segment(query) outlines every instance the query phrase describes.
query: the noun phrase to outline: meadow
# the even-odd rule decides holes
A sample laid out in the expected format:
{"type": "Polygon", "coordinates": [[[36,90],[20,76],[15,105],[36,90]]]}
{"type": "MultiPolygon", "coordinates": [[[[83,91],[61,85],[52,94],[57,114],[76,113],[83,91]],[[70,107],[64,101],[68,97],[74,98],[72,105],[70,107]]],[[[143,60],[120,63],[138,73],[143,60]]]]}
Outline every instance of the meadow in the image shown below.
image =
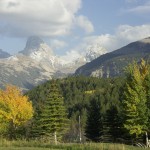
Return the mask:
{"type": "MultiPolygon", "coordinates": [[[[57,145],[56,145],[49,143],[45,143],[38,141],[13,141],[1,140],[0,143],[0,150],[140,150],[144,149],[142,146],[142,148],[135,146],[131,146],[122,144],[108,143],[86,143],[82,144],[66,143],[60,143],[57,145]]],[[[147,150],[150,150],[150,148],[147,148],[147,150]]]]}

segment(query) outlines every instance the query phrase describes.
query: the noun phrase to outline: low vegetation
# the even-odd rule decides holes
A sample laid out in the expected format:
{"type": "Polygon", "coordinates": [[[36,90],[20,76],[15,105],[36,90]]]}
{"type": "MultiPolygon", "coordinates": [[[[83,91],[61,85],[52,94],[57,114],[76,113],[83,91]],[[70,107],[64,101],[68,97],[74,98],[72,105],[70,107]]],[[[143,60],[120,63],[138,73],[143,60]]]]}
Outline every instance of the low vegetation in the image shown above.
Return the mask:
{"type": "MultiPolygon", "coordinates": [[[[0,150],[64,150],[62,149],[67,150],[142,150],[143,148],[142,146],[141,148],[139,147],[131,146],[122,144],[108,143],[91,143],[77,144],[73,143],[67,144],[58,144],[58,145],[47,143],[41,143],[37,141],[29,141],[31,142],[25,141],[13,141],[1,140],[0,145],[0,150]]],[[[146,149],[149,150],[150,148],[146,149]]]]}

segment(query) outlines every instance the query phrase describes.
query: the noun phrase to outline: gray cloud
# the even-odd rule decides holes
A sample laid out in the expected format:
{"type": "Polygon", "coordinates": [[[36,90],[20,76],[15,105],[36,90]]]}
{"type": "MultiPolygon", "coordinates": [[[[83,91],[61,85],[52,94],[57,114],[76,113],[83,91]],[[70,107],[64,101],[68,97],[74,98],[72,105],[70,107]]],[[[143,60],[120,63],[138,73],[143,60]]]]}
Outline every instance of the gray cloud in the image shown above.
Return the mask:
{"type": "Polygon", "coordinates": [[[14,1],[8,3],[8,9],[11,7],[15,7],[21,4],[18,2],[12,2],[14,1]]]}

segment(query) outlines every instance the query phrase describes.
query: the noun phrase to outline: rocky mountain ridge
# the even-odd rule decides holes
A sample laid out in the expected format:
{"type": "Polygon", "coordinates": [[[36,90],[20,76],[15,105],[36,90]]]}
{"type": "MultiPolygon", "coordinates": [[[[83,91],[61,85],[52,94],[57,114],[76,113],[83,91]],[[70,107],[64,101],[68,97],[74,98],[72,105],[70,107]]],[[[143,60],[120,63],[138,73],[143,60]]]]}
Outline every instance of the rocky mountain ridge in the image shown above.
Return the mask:
{"type": "MultiPolygon", "coordinates": [[[[72,74],[78,67],[83,65],[84,64],[97,57],[102,53],[97,50],[97,54],[94,50],[94,54],[92,58],[88,58],[89,54],[81,55],[81,57],[71,62],[68,62],[63,59],[63,57],[55,55],[53,51],[43,40],[38,37],[34,36],[28,38],[25,48],[17,54],[13,56],[3,57],[0,60],[0,71],[1,69],[0,76],[0,86],[2,87],[6,85],[4,84],[12,84],[16,85],[20,87],[24,90],[31,89],[32,87],[52,78],[64,77],[68,74],[72,74]]],[[[90,54],[92,54],[92,47],[90,50],[90,54]]],[[[101,51],[102,47],[100,50],[101,51]]]]}

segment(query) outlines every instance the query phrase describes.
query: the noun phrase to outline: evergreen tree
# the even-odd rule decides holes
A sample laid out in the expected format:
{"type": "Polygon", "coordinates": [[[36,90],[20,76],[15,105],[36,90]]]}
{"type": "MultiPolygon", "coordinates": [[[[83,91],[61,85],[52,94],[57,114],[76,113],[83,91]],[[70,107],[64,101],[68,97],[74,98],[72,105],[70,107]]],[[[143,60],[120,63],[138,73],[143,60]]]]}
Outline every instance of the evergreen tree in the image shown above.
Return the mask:
{"type": "Polygon", "coordinates": [[[106,116],[105,114],[106,118],[105,127],[103,128],[107,128],[106,131],[107,129],[107,133],[104,133],[108,135],[106,136],[109,137],[108,141],[115,142],[117,141],[117,139],[122,137],[122,120],[119,113],[117,106],[113,105],[111,105],[109,109],[106,112],[106,116]]]}
{"type": "Polygon", "coordinates": [[[66,128],[67,124],[67,117],[62,95],[61,95],[58,87],[55,82],[54,80],[53,83],[52,81],[48,90],[47,88],[46,98],[41,109],[38,109],[38,111],[35,117],[35,120],[32,129],[32,133],[37,137],[45,137],[49,138],[53,133],[55,144],[57,144],[58,136],[60,136],[66,128]]]}
{"type": "Polygon", "coordinates": [[[137,137],[145,132],[147,128],[147,123],[148,119],[146,101],[147,103],[146,93],[144,85],[144,80],[146,76],[147,72],[145,69],[146,68],[144,64],[143,59],[140,65],[139,65],[136,63],[134,63],[128,67],[127,78],[123,95],[123,101],[125,121],[124,126],[129,132],[132,137],[137,138],[137,137]]]}
{"type": "Polygon", "coordinates": [[[90,105],[88,109],[87,110],[87,118],[85,130],[85,135],[89,141],[90,140],[96,142],[101,141],[101,140],[103,133],[103,123],[102,119],[101,106],[101,102],[99,98],[100,97],[93,97],[90,102],[90,105]]]}

